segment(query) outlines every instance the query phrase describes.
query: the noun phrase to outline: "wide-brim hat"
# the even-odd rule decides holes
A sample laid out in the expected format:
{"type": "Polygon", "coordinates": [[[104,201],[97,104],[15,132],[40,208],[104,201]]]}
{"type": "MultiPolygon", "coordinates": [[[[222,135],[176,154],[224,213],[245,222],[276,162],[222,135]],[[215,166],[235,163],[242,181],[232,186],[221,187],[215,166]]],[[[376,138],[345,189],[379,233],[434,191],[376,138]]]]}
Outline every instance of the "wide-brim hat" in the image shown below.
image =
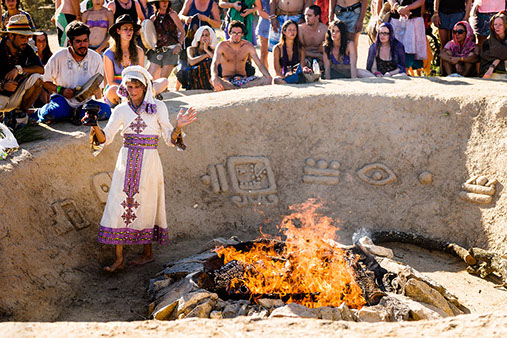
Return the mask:
{"type": "Polygon", "coordinates": [[[10,17],[9,20],[5,26],[5,30],[0,31],[0,34],[16,34],[29,36],[36,35],[40,35],[44,33],[40,32],[35,32],[31,27],[27,17],[23,14],[18,14],[10,17]]]}
{"type": "Polygon", "coordinates": [[[109,35],[113,37],[117,36],[118,35],[116,30],[120,28],[122,25],[127,24],[132,24],[134,29],[134,33],[136,33],[140,30],[141,26],[132,20],[131,16],[129,14],[125,14],[120,16],[116,19],[115,24],[112,25],[109,30],[109,35]]]}

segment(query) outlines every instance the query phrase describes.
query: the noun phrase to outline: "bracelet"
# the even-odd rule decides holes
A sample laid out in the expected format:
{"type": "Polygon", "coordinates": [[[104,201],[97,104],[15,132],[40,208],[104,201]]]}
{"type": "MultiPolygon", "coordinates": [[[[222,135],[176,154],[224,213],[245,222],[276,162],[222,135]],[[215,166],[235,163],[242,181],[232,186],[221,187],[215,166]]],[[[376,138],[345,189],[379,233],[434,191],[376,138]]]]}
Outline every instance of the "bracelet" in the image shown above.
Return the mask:
{"type": "Polygon", "coordinates": [[[172,132],[179,136],[179,134],[180,136],[182,131],[180,127],[180,131],[178,132],[176,132],[176,127],[172,129],[174,130],[172,132]]]}
{"type": "Polygon", "coordinates": [[[64,87],[58,86],[57,87],[56,92],[57,94],[61,94],[62,88],[64,87]]]}
{"type": "Polygon", "coordinates": [[[269,19],[277,18],[277,15],[271,15],[270,14],[269,19]]]}

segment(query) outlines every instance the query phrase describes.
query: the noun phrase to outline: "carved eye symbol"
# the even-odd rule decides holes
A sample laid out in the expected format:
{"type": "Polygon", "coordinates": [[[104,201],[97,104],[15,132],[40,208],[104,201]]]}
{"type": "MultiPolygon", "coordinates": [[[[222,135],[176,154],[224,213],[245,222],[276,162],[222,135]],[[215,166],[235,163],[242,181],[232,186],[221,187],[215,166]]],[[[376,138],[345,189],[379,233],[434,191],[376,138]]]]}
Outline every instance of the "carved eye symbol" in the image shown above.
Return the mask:
{"type": "Polygon", "coordinates": [[[369,184],[377,186],[382,186],[394,182],[397,178],[393,171],[385,165],[381,163],[374,163],[372,164],[368,164],[363,167],[357,171],[358,177],[369,184]]]}

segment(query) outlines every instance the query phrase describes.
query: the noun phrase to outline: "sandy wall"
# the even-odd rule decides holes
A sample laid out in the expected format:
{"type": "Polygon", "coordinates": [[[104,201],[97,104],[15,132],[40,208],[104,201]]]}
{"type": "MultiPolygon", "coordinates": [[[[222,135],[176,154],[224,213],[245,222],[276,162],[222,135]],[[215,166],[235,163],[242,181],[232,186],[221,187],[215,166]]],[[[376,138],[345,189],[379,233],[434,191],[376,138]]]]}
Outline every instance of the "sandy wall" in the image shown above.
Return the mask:
{"type": "MultiPolygon", "coordinates": [[[[269,231],[290,206],[316,196],[325,202],[323,212],[340,220],[340,227],[351,231],[358,228],[406,230],[455,241],[465,246],[475,245],[507,253],[507,241],[504,187],[507,177],[505,117],[507,113],[507,84],[493,81],[426,79],[347,81],[320,83],[313,86],[281,86],[190,96],[169,95],[167,104],[171,112],[193,104],[200,112],[199,120],[186,129],[188,150],[181,153],[162,145],[159,149],[164,167],[168,219],[171,239],[208,236],[235,231],[253,232],[262,225],[269,231]],[[499,181],[489,204],[479,204],[459,199],[461,185],[475,174],[499,181]],[[432,183],[422,184],[418,178],[422,172],[431,173],[432,183]]],[[[119,138],[96,158],[90,154],[84,129],[57,123],[48,132],[50,139],[28,146],[0,168],[0,182],[3,194],[0,205],[0,318],[11,320],[50,320],[59,313],[58,306],[77,290],[80,280],[87,271],[93,271],[106,250],[94,240],[103,209],[103,199],[121,142],[119,138]]]]}

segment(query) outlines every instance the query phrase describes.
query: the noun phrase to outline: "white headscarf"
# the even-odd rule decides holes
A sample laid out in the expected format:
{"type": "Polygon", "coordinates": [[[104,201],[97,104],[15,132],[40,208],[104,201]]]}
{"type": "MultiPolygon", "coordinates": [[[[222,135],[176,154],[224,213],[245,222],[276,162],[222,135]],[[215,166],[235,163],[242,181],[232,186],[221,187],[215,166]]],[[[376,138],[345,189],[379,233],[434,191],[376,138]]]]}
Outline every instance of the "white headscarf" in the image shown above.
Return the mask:
{"type": "Polygon", "coordinates": [[[215,48],[217,44],[217,38],[215,32],[211,27],[207,26],[203,26],[199,27],[194,36],[194,38],[191,45],[193,47],[197,47],[200,40],[203,32],[204,30],[208,30],[210,34],[210,44],[209,44],[211,48],[215,49],[215,48]]]}
{"type": "MultiPolygon", "coordinates": [[[[121,75],[122,77],[122,81],[117,91],[118,95],[128,98],[127,82],[134,79],[138,80],[146,86],[146,91],[144,99],[142,105],[145,105],[145,109],[147,114],[153,114],[157,112],[156,105],[154,97],[154,92],[152,84],[152,77],[150,73],[143,67],[137,65],[124,68],[121,75]]],[[[138,111],[142,111],[143,107],[138,111]]]]}

